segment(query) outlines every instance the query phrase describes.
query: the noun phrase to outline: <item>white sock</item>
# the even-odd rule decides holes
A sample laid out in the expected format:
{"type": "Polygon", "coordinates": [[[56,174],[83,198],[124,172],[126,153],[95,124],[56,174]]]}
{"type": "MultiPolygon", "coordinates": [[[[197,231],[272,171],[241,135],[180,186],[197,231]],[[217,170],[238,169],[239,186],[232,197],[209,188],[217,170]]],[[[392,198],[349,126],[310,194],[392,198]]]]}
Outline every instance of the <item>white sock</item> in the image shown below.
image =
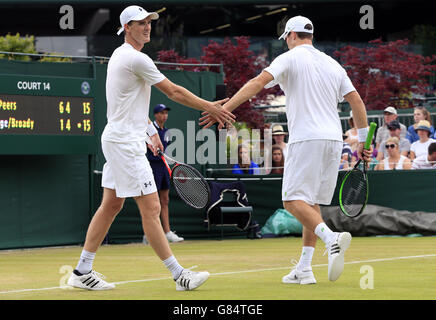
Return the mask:
{"type": "Polygon", "coordinates": [[[329,244],[334,237],[335,234],[324,222],[317,225],[314,232],[325,244],[329,244]]]}
{"type": "Polygon", "coordinates": [[[76,269],[78,271],[82,274],[86,274],[90,272],[92,270],[92,266],[96,253],[89,252],[83,249],[77,266],[76,269]]]}
{"type": "Polygon", "coordinates": [[[311,264],[313,255],[315,248],[313,247],[307,246],[303,246],[301,255],[297,267],[299,270],[303,270],[304,268],[311,267],[311,264]]]}
{"type": "Polygon", "coordinates": [[[178,262],[176,258],[173,255],[171,256],[165,260],[163,260],[163,263],[172,274],[174,280],[178,280],[177,279],[180,275],[184,269],[178,262]]]}

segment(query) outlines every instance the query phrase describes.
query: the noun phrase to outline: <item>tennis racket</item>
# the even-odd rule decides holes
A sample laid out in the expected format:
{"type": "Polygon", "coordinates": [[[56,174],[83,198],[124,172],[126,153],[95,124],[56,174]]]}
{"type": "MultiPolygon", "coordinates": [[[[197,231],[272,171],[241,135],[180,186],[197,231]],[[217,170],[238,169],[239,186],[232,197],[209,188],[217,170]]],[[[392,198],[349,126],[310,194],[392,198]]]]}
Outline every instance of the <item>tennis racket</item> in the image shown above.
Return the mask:
{"type": "Polygon", "coordinates": [[[179,162],[163,153],[159,148],[158,153],[166,166],[170,175],[171,180],[175,190],[178,195],[185,203],[194,208],[199,209],[205,208],[209,203],[211,196],[211,191],[209,185],[202,175],[196,169],[189,165],[179,162]],[[167,162],[174,163],[172,170],[167,162]]]}
{"type": "MultiPolygon", "coordinates": [[[[363,160],[363,166],[360,165],[362,161],[360,158],[351,171],[348,171],[342,180],[339,192],[339,202],[342,213],[349,217],[357,217],[362,213],[367,203],[369,191],[369,185],[366,170],[366,162],[363,160]]],[[[370,148],[372,139],[377,125],[373,122],[371,122],[364,148],[368,150],[370,148]]]]}

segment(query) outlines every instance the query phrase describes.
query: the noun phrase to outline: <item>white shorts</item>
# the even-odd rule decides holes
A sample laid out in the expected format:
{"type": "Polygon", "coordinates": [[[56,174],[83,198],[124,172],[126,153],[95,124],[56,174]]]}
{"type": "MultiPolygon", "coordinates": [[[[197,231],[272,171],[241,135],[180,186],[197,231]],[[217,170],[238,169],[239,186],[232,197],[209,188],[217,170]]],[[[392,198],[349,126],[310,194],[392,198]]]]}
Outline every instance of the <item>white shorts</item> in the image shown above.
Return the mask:
{"type": "Polygon", "coordinates": [[[287,145],[287,156],[285,160],[282,190],[282,201],[301,200],[311,205],[321,204],[324,205],[329,205],[333,197],[337,181],[339,167],[343,144],[342,142],[330,140],[308,140],[287,145]]]}
{"type": "Polygon", "coordinates": [[[157,191],[152,170],[145,154],[147,150],[145,142],[118,143],[102,141],[102,148],[106,161],[103,167],[102,182],[102,187],[115,190],[117,197],[122,198],[133,197],[150,194],[157,191]]]}

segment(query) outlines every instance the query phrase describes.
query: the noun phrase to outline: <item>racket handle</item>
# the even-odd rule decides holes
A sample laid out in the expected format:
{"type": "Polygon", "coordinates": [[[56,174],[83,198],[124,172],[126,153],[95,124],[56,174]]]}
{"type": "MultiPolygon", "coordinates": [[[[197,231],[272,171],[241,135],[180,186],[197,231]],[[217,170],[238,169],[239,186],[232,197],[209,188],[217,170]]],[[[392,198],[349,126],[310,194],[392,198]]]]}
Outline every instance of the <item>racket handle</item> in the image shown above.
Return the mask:
{"type": "Polygon", "coordinates": [[[374,122],[371,122],[366,141],[364,147],[366,150],[370,149],[371,144],[373,136],[374,136],[375,130],[377,126],[378,125],[374,122]]]}

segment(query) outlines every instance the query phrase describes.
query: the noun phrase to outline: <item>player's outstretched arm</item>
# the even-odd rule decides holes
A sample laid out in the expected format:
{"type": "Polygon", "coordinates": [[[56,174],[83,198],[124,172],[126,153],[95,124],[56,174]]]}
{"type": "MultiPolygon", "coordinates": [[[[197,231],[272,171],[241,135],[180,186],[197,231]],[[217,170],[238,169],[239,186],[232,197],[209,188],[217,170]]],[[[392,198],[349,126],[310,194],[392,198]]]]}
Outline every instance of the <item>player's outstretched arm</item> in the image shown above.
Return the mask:
{"type": "MultiPolygon", "coordinates": [[[[275,79],[270,73],[266,71],[262,71],[262,73],[257,76],[246,83],[229,101],[224,104],[223,108],[230,112],[249,99],[257,94],[270,82],[275,79]]],[[[212,117],[211,119],[209,112],[202,112],[203,117],[200,118],[200,125],[204,126],[204,128],[208,128],[216,123],[212,117]]],[[[223,128],[223,124],[219,124],[219,129],[223,128]]]]}
{"type": "Polygon", "coordinates": [[[197,96],[185,88],[174,83],[167,79],[164,80],[154,85],[172,100],[179,103],[197,110],[202,111],[208,112],[214,120],[222,125],[226,123],[232,124],[235,120],[235,116],[229,111],[223,108],[222,104],[226,102],[228,98],[212,102],[203,99],[197,96]]]}

